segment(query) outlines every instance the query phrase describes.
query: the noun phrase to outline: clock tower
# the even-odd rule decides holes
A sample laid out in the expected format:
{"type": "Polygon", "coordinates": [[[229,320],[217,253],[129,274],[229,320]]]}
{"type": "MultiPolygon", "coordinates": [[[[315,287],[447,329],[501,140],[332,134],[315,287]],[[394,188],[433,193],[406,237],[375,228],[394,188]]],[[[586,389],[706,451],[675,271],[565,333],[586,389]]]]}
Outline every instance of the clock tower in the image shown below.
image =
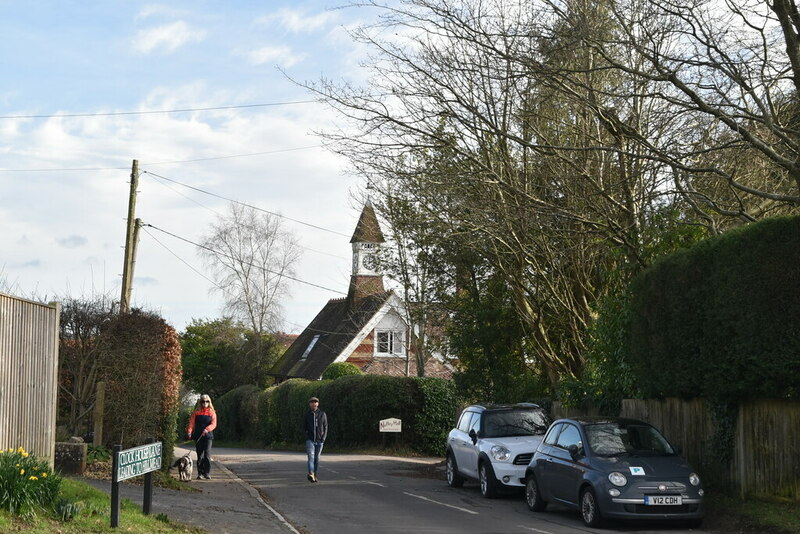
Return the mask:
{"type": "Polygon", "coordinates": [[[352,302],[368,296],[384,292],[383,273],[380,263],[381,255],[381,247],[385,240],[381,230],[373,207],[370,201],[367,201],[363,209],[350,242],[352,246],[352,271],[348,296],[348,301],[352,302]]]}

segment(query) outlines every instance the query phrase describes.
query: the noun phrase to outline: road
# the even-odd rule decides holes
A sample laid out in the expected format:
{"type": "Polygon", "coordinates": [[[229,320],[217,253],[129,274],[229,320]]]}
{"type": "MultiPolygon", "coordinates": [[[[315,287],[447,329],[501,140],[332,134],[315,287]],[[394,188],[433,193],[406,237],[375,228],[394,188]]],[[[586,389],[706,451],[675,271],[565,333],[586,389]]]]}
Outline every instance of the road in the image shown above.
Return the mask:
{"type": "Polygon", "coordinates": [[[598,530],[585,527],[576,513],[552,507],[545,513],[533,513],[528,510],[521,492],[490,500],[481,497],[476,483],[467,482],[461,489],[450,489],[445,482],[439,459],[409,459],[364,455],[323,454],[318,475],[321,482],[314,484],[306,481],[305,454],[297,452],[276,452],[236,449],[216,449],[213,456],[242,480],[259,491],[267,502],[302,534],[407,533],[543,534],[598,533],[674,533],[703,532],[675,525],[613,523],[608,529],[598,530]]]}

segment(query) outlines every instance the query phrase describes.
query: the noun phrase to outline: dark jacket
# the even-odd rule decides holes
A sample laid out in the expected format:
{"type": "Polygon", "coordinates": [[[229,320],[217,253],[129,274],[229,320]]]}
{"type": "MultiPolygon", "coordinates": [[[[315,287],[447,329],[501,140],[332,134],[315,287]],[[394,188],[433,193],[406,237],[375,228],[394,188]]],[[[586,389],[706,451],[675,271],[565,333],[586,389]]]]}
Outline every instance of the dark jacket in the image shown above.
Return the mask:
{"type": "Polygon", "coordinates": [[[328,426],[327,421],[327,417],[324,411],[318,409],[315,411],[309,410],[304,417],[304,425],[305,435],[307,440],[324,442],[327,436],[328,426]]]}
{"type": "Polygon", "coordinates": [[[217,419],[215,411],[208,408],[202,408],[192,413],[190,417],[187,432],[191,439],[196,441],[202,437],[205,430],[205,436],[209,439],[214,439],[213,431],[217,425],[217,419]]]}

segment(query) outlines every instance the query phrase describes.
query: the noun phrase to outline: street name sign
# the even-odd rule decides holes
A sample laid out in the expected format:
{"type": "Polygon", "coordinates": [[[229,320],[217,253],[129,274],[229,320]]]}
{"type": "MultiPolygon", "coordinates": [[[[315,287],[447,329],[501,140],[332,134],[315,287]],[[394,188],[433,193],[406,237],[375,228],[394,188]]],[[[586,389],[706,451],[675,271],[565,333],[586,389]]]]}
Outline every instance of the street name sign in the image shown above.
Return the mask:
{"type": "Polygon", "coordinates": [[[380,432],[401,432],[401,427],[402,423],[400,419],[394,418],[387,418],[389,419],[380,420],[380,432]]]}
{"type": "Polygon", "coordinates": [[[162,442],[156,442],[128,449],[119,452],[116,474],[116,480],[121,481],[155,471],[161,468],[162,458],[162,442]]]}

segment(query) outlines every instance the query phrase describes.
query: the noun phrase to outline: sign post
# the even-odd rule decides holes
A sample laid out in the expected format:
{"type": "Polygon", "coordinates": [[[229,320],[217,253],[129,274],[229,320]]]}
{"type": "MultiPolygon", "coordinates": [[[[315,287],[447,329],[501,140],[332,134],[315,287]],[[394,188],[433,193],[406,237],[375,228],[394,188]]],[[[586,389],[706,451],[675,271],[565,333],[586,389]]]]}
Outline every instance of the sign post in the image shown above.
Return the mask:
{"type": "Polygon", "coordinates": [[[119,482],[136,476],[145,475],[145,480],[143,502],[143,511],[145,515],[150,513],[152,498],[152,472],[161,468],[162,458],[162,442],[154,442],[153,438],[149,438],[147,445],[121,450],[121,445],[114,445],[113,450],[112,468],[111,509],[111,527],[116,528],[119,524],[119,513],[120,509],[119,494],[119,482]]]}
{"type": "Polygon", "coordinates": [[[399,441],[399,437],[402,430],[402,423],[401,419],[393,418],[387,418],[379,421],[379,429],[383,437],[382,441],[385,448],[386,442],[386,433],[394,433],[395,437],[395,445],[397,445],[399,441]]]}

